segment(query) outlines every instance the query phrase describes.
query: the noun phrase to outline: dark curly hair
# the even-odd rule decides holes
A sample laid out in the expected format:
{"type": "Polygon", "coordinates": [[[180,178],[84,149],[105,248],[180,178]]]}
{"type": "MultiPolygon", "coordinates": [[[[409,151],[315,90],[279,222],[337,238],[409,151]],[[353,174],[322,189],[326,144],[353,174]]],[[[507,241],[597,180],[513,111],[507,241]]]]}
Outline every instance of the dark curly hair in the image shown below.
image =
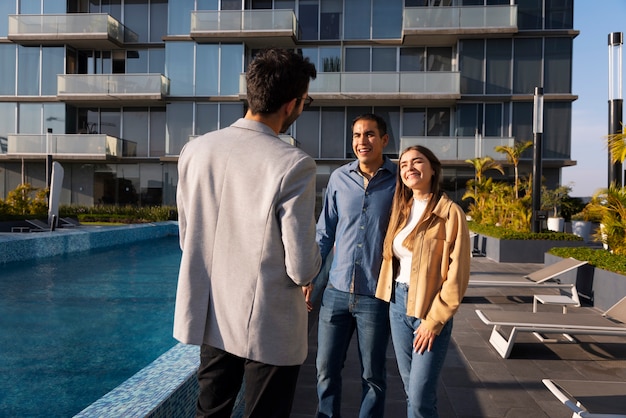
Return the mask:
{"type": "Polygon", "coordinates": [[[300,99],[307,90],[310,80],[316,78],[317,72],[314,64],[310,62],[308,58],[304,58],[295,52],[278,48],[271,48],[260,51],[249,65],[246,75],[247,89],[247,100],[250,111],[254,114],[270,114],[275,112],[284,104],[295,98],[300,99]]]}

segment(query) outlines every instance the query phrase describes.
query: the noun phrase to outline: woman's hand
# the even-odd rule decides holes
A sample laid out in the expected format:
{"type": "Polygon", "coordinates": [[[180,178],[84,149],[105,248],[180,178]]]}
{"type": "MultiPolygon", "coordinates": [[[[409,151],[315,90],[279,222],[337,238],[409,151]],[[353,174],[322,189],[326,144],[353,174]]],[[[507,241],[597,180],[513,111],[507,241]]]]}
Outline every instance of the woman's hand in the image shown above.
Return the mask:
{"type": "Polygon", "coordinates": [[[307,307],[307,311],[310,312],[313,310],[313,304],[311,300],[311,299],[313,292],[313,284],[310,284],[306,286],[301,287],[304,295],[305,301],[307,307]]]}
{"type": "Polygon", "coordinates": [[[414,330],[415,338],[413,344],[414,353],[415,352],[422,354],[426,351],[431,351],[432,346],[434,341],[436,337],[436,334],[422,325],[422,323],[415,332],[414,330]]]}

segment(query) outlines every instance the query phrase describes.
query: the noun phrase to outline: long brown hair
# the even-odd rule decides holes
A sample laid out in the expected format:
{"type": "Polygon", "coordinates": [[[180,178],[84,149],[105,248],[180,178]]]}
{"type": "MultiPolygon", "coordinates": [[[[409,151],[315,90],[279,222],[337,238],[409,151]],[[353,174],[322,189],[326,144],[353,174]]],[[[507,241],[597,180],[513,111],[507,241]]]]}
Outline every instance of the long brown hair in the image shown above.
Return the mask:
{"type": "MultiPolygon", "coordinates": [[[[383,257],[390,260],[393,256],[393,241],[398,232],[405,226],[411,210],[413,199],[413,191],[402,182],[400,166],[397,170],[395,194],[393,198],[391,215],[383,246],[383,257]]],[[[422,216],[425,219],[433,210],[442,194],[441,186],[442,172],[442,166],[440,161],[430,149],[420,145],[408,147],[402,151],[399,157],[399,164],[403,155],[407,152],[412,150],[417,151],[425,156],[429,162],[434,172],[431,182],[431,190],[432,196],[428,203],[422,216]]],[[[403,243],[403,246],[412,251],[417,232],[417,228],[409,234],[403,243]]]]}

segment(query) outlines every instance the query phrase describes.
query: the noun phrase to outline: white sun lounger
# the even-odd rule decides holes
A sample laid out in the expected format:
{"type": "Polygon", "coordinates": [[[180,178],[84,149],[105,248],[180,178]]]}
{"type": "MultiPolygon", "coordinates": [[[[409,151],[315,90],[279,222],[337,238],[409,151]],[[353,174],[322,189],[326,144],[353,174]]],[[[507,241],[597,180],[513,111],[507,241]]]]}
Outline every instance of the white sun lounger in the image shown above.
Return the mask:
{"type": "Polygon", "coordinates": [[[489,341],[503,358],[508,358],[519,333],[526,332],[542,334],[543,333],[574,335],[605,335],[626,336],[626,296],[603,314],[578,314],[558,315],[548,312],[540,312],[536,313],[515,311],[489,310],[485,311],[479,310],[475,311],[479,318],[487,325],[494,326],[489,341]],[[503,327],[511,328],[508,338],[503,332],[503,327]]]}
{"type": "Polygon", "coordinates": [[[561,380],[543,379],[542,381],[557,399],[572,410],[574,418],[626,418],[626,382],[608,381],[566,380],[561,380]]]}
{"type": "Polygon", "coordinates": [[[556,278],[560,275],[577,268],[588,263],[587,261],[582,261],[571,258],[567,258],[555,263],[547,266],[541,269],[517,279],[511,280],[485,279],[474,279],[470,278],[469,287],[519,287],[542,288],[572,288],[572,284],[561,284],[556,278]]]}

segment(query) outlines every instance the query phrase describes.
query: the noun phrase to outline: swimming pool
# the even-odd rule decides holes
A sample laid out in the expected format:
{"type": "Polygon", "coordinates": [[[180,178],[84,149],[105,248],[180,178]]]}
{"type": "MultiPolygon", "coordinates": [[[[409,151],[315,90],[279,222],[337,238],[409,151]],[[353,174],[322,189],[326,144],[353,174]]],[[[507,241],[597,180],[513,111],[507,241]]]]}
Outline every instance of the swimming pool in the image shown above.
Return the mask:
{"type": "Polygon", "coordinates": [[[172,337],[173,314],[177,276],[181,256],[177,237],[173,236],[119,246],[24,262],[13,262],[0,265],[0,417],[22,416],[27,417],[44,416],[65,417],[74,415],[120,384],[177,343],[172,337]]]}

